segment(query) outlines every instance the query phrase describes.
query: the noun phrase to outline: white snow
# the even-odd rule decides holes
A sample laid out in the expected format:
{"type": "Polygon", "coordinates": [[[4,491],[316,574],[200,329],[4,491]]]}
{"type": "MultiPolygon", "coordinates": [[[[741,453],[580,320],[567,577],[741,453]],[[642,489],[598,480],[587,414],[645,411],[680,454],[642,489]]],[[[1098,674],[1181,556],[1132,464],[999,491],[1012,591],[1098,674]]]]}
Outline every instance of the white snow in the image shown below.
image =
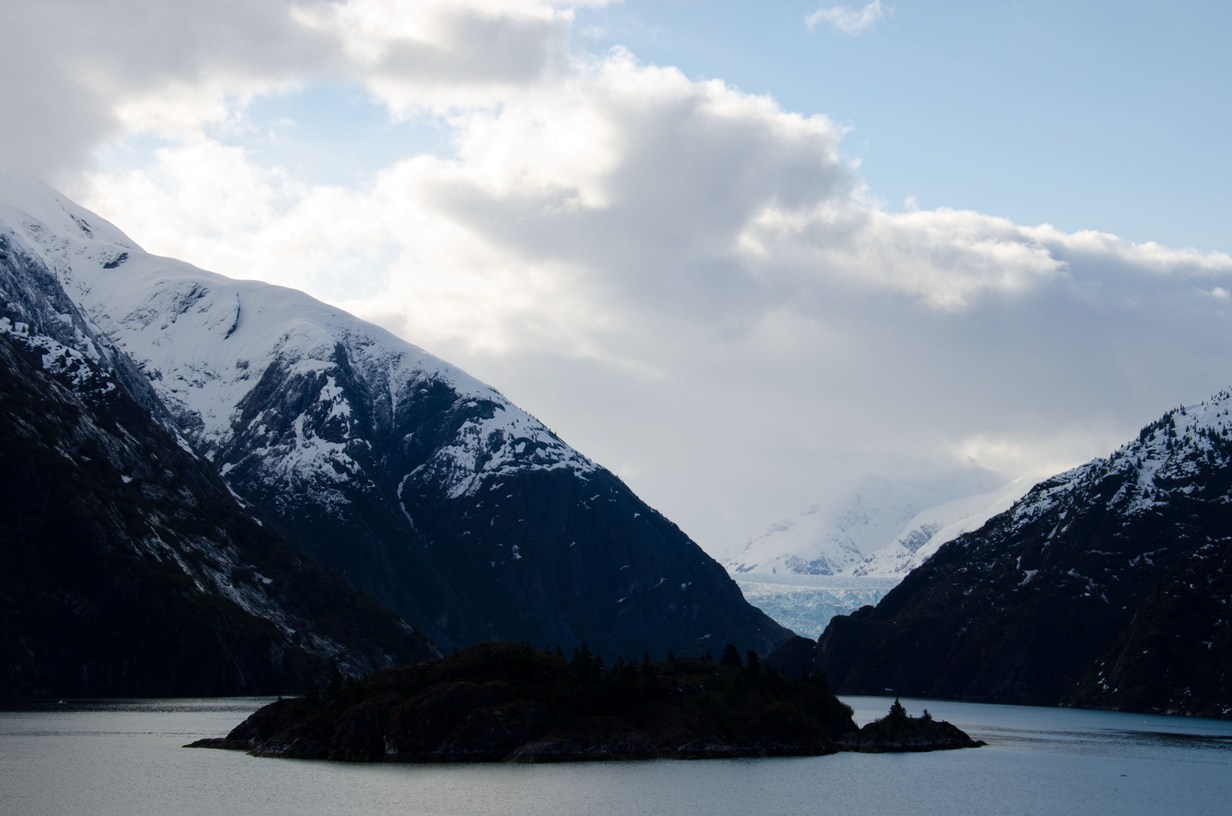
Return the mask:
{"type": "MultiPolygon", "coordinates": [[[[1009,530],[1049,518],[1049,531],[1043,538],[1044,545],[1065,530],[1069,520],[1066,512],[1056,513],[1058,508],[1071,506],[1077,500],[1102,504],[1131,519],[1168,500],[1171,492],[1192,495],[1203,489],[1194,479],[1210,466],[1225,466],[1232,449],[1232,392],[1224,391],[1199,404],[1178,408],[1146,427],[1139,436],[1104,459],[1097,459],[1031,486],[1029,480],[1020,480],[995,491],[933,506],[914,517],[892,543],[856,565],[829,576],[799,575],[782,569],[777,575],[735,571],[733,575],[750,600],[787,627],[811,636],[821,631],[831,615],[850,612],[862,602],[872,602],[946,542],[981,526],[988,518],[1008,509],[1009,530]],[[1100,494],[1096,488],[1107,475],[1120,487],[1111,495],[1100,494]]],[[[1096,580],[1072,570],[1068,573],[1079,593],[1108,601],[1096,580]]],[[[1023,569],[1020,558],[1017,566],[1022,576],[1018,586],[1025,587],[1037,580],[1039,569],[1023,569]]],[[[1152,563],[1148,552],[1128,560],[1131,567],[1152,563]]],[[[1232,501],[1232,496],[1206,496],[1207,501],[1232,501]]],[[[866,499],[853,505],[867,507],[875,503],[866,499]]],[[[875,529],[876,524],[864,524],[861,529],[875,529]]]]}
{"type": "Polygon", "coordinates": [[[927,481],[891,480],[876,476],[865,477],[848,493],[779,520],[723,562],[733,574],[848,574],[882,577],[901,576],[933,553],[941,544],[983,524],[989,517],[1008,508],[1030,485],[1023,481],[999,486],[995,477],[985,470],[969,469],[942,475],[927,481]]]}
{"type": "MultiPolygon", "coordinates": [[[[452,496],[470,493],[490,477],[525,469],[567,469],[586,474],[597,467],[562,442],[535,419],[508,402],[499,392],[388,332],[297,291],[259,282],[230,279],[177,261],[147,254],[119,230],[37,182],[0,175],[0,221],[36,250],[91,319],[139,365],[200,452],[213,459],[240,431],[263,429],[261,415],[240,429],[238,408],[272,365],[296,375],[324,374],[318,399],[326,421],[340,422],[347,440],[354,434],[355,411],[339,385],[338,349],[373,396],[373,406],[389,406],[386,421],[436,383],[454,391],[457,406],[471,416],[452,441],[433,453],[422,474],[444,479],[452,496]]],[[[345,443],[319,437],[299,417],[294,440],[258,450],[272,478],[327,486],[353,477],[358,469],[345,443]]],[[[227,472],[236,462],[218,461],[227,472]]]]}
{"type": "Polygon", "coordinates": [[[891,480],[871,475],[861,480],[852,491],[779,520],[723,562],[748,599],[780,623],[802,635],[817,637],[833,615],[847,614],[864,605],[873,604],[948,541],[983,525],[989,518],[1011,507],[1032,485],[1029,479],[1000,484],[992,473],[974,467],[940,475],[925,481],[891,480]]]}
{"type": "Polygon", "coordinates": [[[1022,478],[1004,485],[998,489],[954,500],[926,509],[911,520],[891,544],[870,554],[865,560],[848,571],[852,576],[884,577],[902,577],[929,558],[944,544],[981,527],[991,518],[1007,510],[1029,490],[1033,483],[1030,479],[1022,478]]]}
{"type": "Polygon", "coordinates": [[[111,392],[116,386],[110,379],[110,373],[107,369],[89,364],[99,362],[100,356],[92,343],[80,343],[86,350],[85,355],[76,348],[67,346],[49,335],[32,333],[28,324],[20,321],[15,322],[6,317],[0,319],[0,334],[10,334],[27,346],[41,351],[40,363],[43,369],[61,377],[75,389],[96,381],[100,393],[111,392]]]}

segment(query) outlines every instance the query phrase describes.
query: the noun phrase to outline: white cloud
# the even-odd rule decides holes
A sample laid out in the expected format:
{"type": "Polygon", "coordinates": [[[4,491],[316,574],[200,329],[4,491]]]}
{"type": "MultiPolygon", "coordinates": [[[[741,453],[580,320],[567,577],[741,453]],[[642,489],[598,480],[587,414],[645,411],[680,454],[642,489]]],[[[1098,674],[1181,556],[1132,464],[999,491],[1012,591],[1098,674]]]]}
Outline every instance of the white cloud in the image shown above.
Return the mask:
{"type": "Polygon", "coordinates": [[[491,0],[433,0],[411,4],[394,0],[355,0],[300,14],[300,18],[323,34],[336,33],[351,61],[350,71],[397,115],[406,116],[423,107],[453,109],[498,103],[509,90],[552,80],[567,72],[570,59],[569,46],[572,12],[543,2],[502,2],[491,0]]]}
{"type": "Polygon", "coordinates": [[[290,3],[235,0],[201,3],[119,0],[102,4],[92,0],[8,0],[0,6],[0,75],[10,78],[0,85],[0,108],[9,113],[0,141],[4,154],[20,153],[25,168],[46,172],[77,168],[106,139],[138,128],[185,135],[207,122],[226,116],[231,103],[294,81],[311,78],[336,69],[342,54],[333,39],[296,23],[296,13],[327,5],[326,0],[302,0],[290,3]]]}
{"type": "Polygon", "coordinates": [[[178,139],[189,138],[207,125],[227,122],[251,98],[322,80],[360,84],[401,117],[422,109],[457,108],[500,103],[504,91],[559,77],[568,71],[572,6],[604,4],[521,0],[291,0],[219,0],[209,3],[139,0],[57,0],[8,0],[0,6],[0,75],[21,79],[0,83],[0,108],[13,113],[0,135],[0,154],[21,153],[23,167],[50,174],[80,167],[101,142],[139,132],[178,139]]]}
{"type": "Polygon", "coordinates": [[[810,32],[820,25],[825,25],[842,34],[849,36],[859,35],[870,30],[888,14],[880,0],[874,0],[862,8],[842,6],[829,6],[818,8],[803,19],[810,32]]]}
{"type": "MultiPolygon", "coordinates": [[[[148,248],[228,274],[296,286],[371,318],[494,383],[599,461],[620,465],[632,485],[704,543],[716,548],[872,469],[896,476],[968,458],[1018,474],[1099,455],[1166,408],[1228,385],[1226,299],[1232,284],[1232,258],[944,209],[890,213],[875,202],[842,152],[844,130],[822,116],[803,116],[717,81],[696,82],[673,68],[642,65],[629,52],[573,53],[571,3],[353,1],[345,4],[239,4],[217,18],[206,7],[184,6],[184,18],[118,26],[81,4],[85,23],[102,25],[100,42],[75,28],[71,71],[56,60],[44,29],[25,21],[30,43],[15,43],[46,72],[46,84],[7,90],[31,133],[5,136],[10,150],[43,150],[63,166],[81,167],[85,153],[117,136],[157,132],[166,144],[140,161],[73,176],[69,188],[148,248]],[[320,184],[261,158],[244,139],[251,101],[323,80],[364,89],[397,117],[432,110],[447,136],[440,151],[412,148],[351,186],[320,184]],[[156,34],[182,41],[183,49],[145,47],[156,34]],[[52,92],[66,93],[64,109],[43,101],[52,92]]],[[[22,4],[33,16],[48,15],[44,4],[22,4]]]]}

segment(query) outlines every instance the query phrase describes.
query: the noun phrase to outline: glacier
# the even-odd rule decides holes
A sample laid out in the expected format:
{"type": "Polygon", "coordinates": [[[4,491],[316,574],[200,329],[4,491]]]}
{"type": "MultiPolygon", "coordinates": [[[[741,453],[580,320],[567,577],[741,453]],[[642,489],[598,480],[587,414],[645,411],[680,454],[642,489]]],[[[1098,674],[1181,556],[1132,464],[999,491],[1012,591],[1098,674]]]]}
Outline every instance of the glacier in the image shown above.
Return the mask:
{"type": "Polygon", "coordinates": [[[990,471],[969,467],[923,479],[889,479],[875,474],[861,479],[850,491],[783,517],[721,560],[751,603],[800,635],[817,638],[833,616],[849,614],[862,606],[873,605],[945,543],[982,526],[990,518],[1009,509],[1035,482],[1026,477],[1006,483],[990,471]]]}

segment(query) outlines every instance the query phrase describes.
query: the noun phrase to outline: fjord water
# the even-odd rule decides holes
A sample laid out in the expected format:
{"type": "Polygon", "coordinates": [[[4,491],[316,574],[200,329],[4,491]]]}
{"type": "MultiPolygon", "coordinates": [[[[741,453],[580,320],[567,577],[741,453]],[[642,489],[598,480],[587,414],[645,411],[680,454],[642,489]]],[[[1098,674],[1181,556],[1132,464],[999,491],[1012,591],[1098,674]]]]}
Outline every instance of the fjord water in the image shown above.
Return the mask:
{"type": "MultiPolygon", "coordinates": [[[[811,758],[714,761],[671,761],[524,766],[508,765],[399,766],[342,764],[253,758],[237,752],[185,749],[180,746],[199,737],[223,735],[265,699],[121,701],[51,705],[50,710],[0,711],[0,813],[21,816],[209,814],[284,816],[312,814],[421,815],[692,814],[914,814],[1224,814],[1232,797],[1232,722],[1099,712],[904,700],[908,711],[916,715],[925,707],[990,744],[977,750],[901,755],[843,754],[811,758]]],[[[888,698],[846,698],[862,724],[888,710],[888,698]]]]}

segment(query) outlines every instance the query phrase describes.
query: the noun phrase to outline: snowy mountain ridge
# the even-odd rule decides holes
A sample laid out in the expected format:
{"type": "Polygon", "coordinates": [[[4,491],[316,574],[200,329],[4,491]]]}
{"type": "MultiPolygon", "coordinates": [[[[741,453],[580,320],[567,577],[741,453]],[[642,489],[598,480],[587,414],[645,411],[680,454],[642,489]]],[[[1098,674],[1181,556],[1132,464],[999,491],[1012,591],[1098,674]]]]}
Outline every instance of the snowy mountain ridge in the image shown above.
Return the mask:
{"type": "Polygon", "coordinates": [[[876,693],[888,688],[905,695],[1037,705],[1067,705],[1225,717],[1232,716],[1228,680],[1232,659],[1232,390],[1223,390],[1202,402],[1171,409],[1109,455],[1039,482],[1010,509],[940,548],[873,607],[833,618],[818,642],[813,665],[847,693],[876,693]]]}
{"type": "MultiPolygon", "coordinates": [[[[1168,504],[1173,491],[1192,494],[1202,489],[1195,481],[1207,469],[1225,466],[1232,458],[1232,393],[1231,389],[1222,391],[1197,404],[1177,407],[1142,429],[1137,438],[1124,444],[1106,458],[1092,461],[1040,483],[1025,500],[1013,508],[1012,524],[1017,527],[1028,525],[1046,514],[1060,503],[1068,501],[1097,479],[1114,479],[1118,485],[1114,494],[1105,497],[1102,493],[1081,497],[1088,503],[1102,502],[1109,510],[1131,518],[1140,517],[1168,504]]],[[[1224,495],[1211,500],[1218,503],[1232,503],[1232,496],[1224,495]]],[[[1052,532],[1054,536],[1063,526],[1052,532]]]]}
{"type": "Polygon", "coordinates": [[[1008,509],[1034,482],[1023,478],[1005,485],[990,471],[968,468],[939,475],[929,480],[892,480],[877,476],[864,477],[851,491],[827,503],[817,503],[772,525],[723,562],[750,601],[799,634],[817,638],[831,618],[875,603],[916,567],[933,555],[943,544],[984,524],[988,519],[1008,509]]]}
{"type": "Polygon", "coordinates": [[[256,524],[185,439],[135,366],[78,308],[26,239],[0,222],[0,499],[0,556],[10,568],[0,575],[0,688],[7,694],[136,694],[265,693],[314,681],[313,675],[338,669],[353,675],[435,653],[430,644],[390,612],[365,601],[333,608],[329,598],[357,594],[339,579],[326,575],[256,524]]]}
{"type": "Polygon", "coordinates": [[[1005,485],[991,472],[973,468],[942,474],[931,480],[892,480],[877,476],[864,477],[852,490],[826,503],[817,503],[776,522],[723,562],[735,574],[849,575],[888,578],[903,575],[947,541],[983,523],[989,517],[1008,508],[1030,486],[1020,481],[1005,485]]]}
{"type": "Polygon", "coordinates": [[[925,509],[911,520],[891,543],[873,552],[846,572],[853,577],[901,578],[929,558],[944,544],[983,525],[987,520],[1007,510],[1035,484],[1035,479],[1024,477],[1008,483],[997,489],[958,499],[925,509]]]}
{"type": "MultiPolygon", "coordinates": [[[[38,290],[44,297],[44,312],[18,302],[23,289],[15,279],[4,273],[0,278],[0,292],[7,306],[35,323],[0,316],[0,335],[7,335],[18,347],[38,353],[43,369],[68,384],[73,392],[92,401],[104,400],[118,390],[116,379],[118,362],[121,358],[113,345],[68,304],[52,302],[46,296],[54,292],[54,284],[48,283],[38,290]]],[[[140,544],[153,560],[170,560],[188,576],[200,592],[209,591],[227,598],[245,611],[272,622],[288,633],[292,631],[282,608],[262,592],[259,584],[250,588],[233,586],[229,576],[242,565],[235,561],[236,554],[224,548],[213,547],[206,541],[188,543],[189,548],[209,553],[209,557],[188,562],[179,551],[165,540],[157,517],[152,517],[148,534],[140,544]]],[[[43,229],[28,224],[25,236],[0,233],[0,246],[6,251],[32,258],[31,248],[20,238],[44,234],[43,229]]],[[[122,478],[131,484],[138,468],[139,454],[135,445],[118,446],[115,457],[130,464],[122,478]]],[[[71,459],[72,455],[64,446],[60,446],[61,455],[71,459]]],[[[342,652],[336,643],[329,648],[338,653],[342,652]]],[[[191,448],[181,442],[181,446],[193,456],[191,448]]]]}
{"type": "Polygon", "coordinates": [[[1120,485],[1115,495],[1105,497],[1111,511],[1138,517],[1167,502],[1170,489],[1191,479],[1201,468],[1224,461],[1232,452],[1232,399],[1226,390],[1199,404],[1174,408],[1110,455],[1044,480],[1022,478],[993,489],[962,496],[962,490],[991,477],[959,473],[926,486],[876,477],[865,478],[853,491],[828,504],[816,504],[778,521],[750,541],[743,550],[723,561],[752,598],[772,597],[775,612],[798,631],[816,631],[826,623],[810,613],[810,609],[853,611],[872,594],[878,597],[949,542],[980,527],[990,519],[1013,508],[1013,522],[1021,527],[1034,521],[1097,475],[1115,475],[1120,485]],[[806,576],[834,576],[837,582],[809,582],[806,576]],[[776,576],[773,594],[763,589],[769,576],[776,576]],[[851,598],[850,609],[841,609],[845,598],[851,598]],[[876,579],[864,587],[861,579],[876,579]],[[960,497],[937,502],[947,495],[960,497]]]}
{"type": "Polygon", "coordinates": [[[673,524],[640,500],[615,476],[568,446],[546,427],[487,385],[391,334],[297,291],[253,281],[234,280],[144,252],[118,229],[42,185],[0,176],[0,225],[56,276],[58,289],[97,326],[149,409],[221,478],[257,520],[421,629],[445,649],[487,640],[524,641],[572,648],[588,641],[592,649],[632,659],[651,653],[701,654],[721,641],[766,653],[789,634],[745,601],[726,572],[673,524]]]}
{"type": "Polygon", "coordinates": [[[239,464],[236,437],[249,437],[246,455],[262,461],[266,476],[290,487],[313,487],[331,502],[346,502],[330,486],[362,475],[353,454],[355,410],[337,384],[337,367],[348,365],[386,416],[372,416],[374,423],[392,424],[400,406],[436,383],[446,385],[472,413],[458,437],[407,479],[422,475],[446,479],[454,497],[477,490],[479,476],[496,476],[520,468],[566,468],[585,474],[596,466],[490,387],[395,336],[295,290],[259,283],[232,280],[178,261],[146,254],[119,230],[40,185],[28,183],[19,195],[21,210],[10,205],[0,213],[40,254],[87,313],[139,366],[200,452],[227,473],[239,464]],[[257,376],[274,365],[289,375],[322,383],[307,410],[319,423],[293,422],[293,434],[275,435],[266,424],[268,407],[252,414],[237,410],[259,384],[257,376]]]}

